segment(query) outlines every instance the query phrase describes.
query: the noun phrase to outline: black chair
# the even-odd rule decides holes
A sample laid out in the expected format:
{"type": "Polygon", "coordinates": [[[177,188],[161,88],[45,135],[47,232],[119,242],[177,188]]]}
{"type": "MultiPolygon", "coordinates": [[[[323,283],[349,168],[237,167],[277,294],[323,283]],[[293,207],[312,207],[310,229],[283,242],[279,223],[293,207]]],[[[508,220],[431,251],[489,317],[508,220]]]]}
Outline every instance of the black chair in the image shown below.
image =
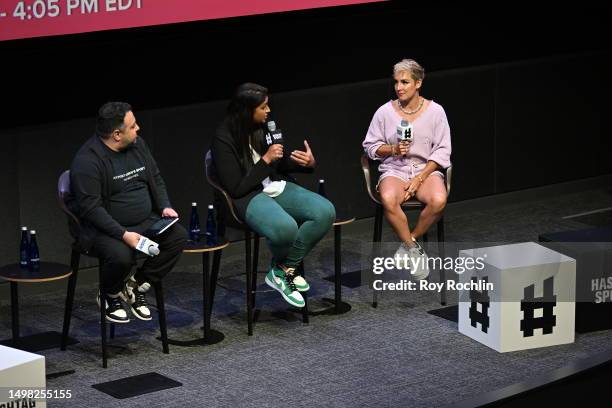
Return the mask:
{"type": "MultiPolygon", "coordinates": [[[[71,264],[72,274],[69,279],[61,345],[61,350],[66,350],[67,344],[75,292],[80,260],[80,255],[94,256],[80,247],[79,242],[80,221],[76,216],[68,207],[66,203],[66,199],[70,193],[70,171],[66,170],[60,176],[58,182],[58,200],[61,210],[67,215],[70,232],[74,240],[71,246],[71,264]]],[[[162,285],[161,282],[152,282],[156,297],[163,350],[165,354],[169,353],[166,318],[162,285]]],[[[102,347],[102,353],[103,367],[107,368],[107,348],[106,327],[105,308],[100,307],[100,323],[102,347]]],[[[100,293],[104,293],[102,274],[102,269],[99,267],[99,287],[100,293]]],[[[114,338],[115,325],[111,322],[110,334],[110,338],[114,338]]],[[[105,302],[101,299],[101,305],[105,305],[105,302]]]]}
{"type": "MultiPolygon", "coordinates": [[[[381,242],[382,233],[383,209],[380,194],[373,186],[376,186],[380,175],[378,168],[379,163],[371,159],[364,153],[361,157],[361,165],[366,185],[367,192],[371,199],[376,205],[375,222],[373,236],[373,243],[381,242]]],[[[439,256],[444,259],[444,216],[442,216],[437,223],[437,232],[439,256]]],[[[413,198],[401,204],[402,208],[407,210],[414,209],[423,209],[426,205],[413,198]]],[[[450,194],[451,188],[452,166],[441,172],[444,172],[447,195],[450,194]]],[[[446,285],[441,292],[441,304],[446,305],[446,285]]],[[[377,307],[377,291],[373,291],[373,307],[377,307]]],[[[440,281],[445,282],[445,273],[444,268],[440,269],[440,281]]],[[[423,235],[423,242],[428,242],[427,233],[423,235]]]]}
{"type": "MultiPolygon", "coordinates": [[[[217,177],[211,152],[212,151],[208,151],[205,156],[205,173],[207,182],[214,188],[217,201],[216,207],[219,209],[219,235],[224,235],[225,227],[228,226],[243,230],[245,239],[245,252],[246,264],[245,268],[246,278],[246,295],[247,313],[248,335],[252,335],[255,310],[255,304],[257,281],[257,275],[259,255],[259,240],[260,236],[255,232],[242,220],[237,215],[233,201],[229,195],[221,186],[217,177]],[[252,252],[251,248],[251,240],[254,239],[252,252]]],[[[306,293],[302,292],[305,301],[305,305],[302,309],[302,319],[303,323],[308,323],[308,306],[306,293]]],[[[214,298],[215,287],[211,287],[211,298],[214,298]]],[[[300,269],[303,274],[303,264],[300,264],[300,269]]]]}

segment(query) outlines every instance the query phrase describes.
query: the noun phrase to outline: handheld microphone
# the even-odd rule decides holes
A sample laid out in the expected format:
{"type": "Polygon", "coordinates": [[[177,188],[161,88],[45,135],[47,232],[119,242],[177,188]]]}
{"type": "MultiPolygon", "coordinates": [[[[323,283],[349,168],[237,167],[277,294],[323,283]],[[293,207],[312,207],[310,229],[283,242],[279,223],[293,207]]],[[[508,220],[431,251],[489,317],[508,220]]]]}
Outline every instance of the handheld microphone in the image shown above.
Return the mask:
{"type": "Polygon", "coordinates": [[[400,140],[401,141],[413,142],[413,129],[412,124],[405,120],[401,120],[400,124],[397,127],[397,134],[400,140]]]}
{"type": "Polygon", "coordinates": [[[145,236],[141,236],[136,246],[136,249],[150,256],[157,256],[160,252],[159,247],[158,249],[159,244],[151,240],[145,236]]]}
{"type": "Polygon", "coordinates": [[[284,141],[281,130],[277,128],[275,121],[268,121],[267,124],[268,132],[265,137],[266,144],[268,147],[274,144],[284,144],[284,141]]]}

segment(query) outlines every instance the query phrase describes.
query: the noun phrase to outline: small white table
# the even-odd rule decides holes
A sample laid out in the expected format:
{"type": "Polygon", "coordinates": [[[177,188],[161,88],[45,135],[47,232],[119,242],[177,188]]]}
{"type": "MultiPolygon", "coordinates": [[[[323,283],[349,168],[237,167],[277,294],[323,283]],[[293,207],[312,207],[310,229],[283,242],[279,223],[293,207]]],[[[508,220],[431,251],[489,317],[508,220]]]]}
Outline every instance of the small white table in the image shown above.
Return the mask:
{"type": "Polygon", "coordinates": [[[500,352],[512,351],[570,343],[574,342],[576,261],[571,258],[533,242],[522,243],[465,250],[459,251],[459,257],[474,258],[476,267],[459,274],[459,282],[464,284],[470,282],[481,283],[482,288],[462,290],[459,294],[459,315],[458,324],[460,332],[500,352]],[[494,284],[492,290],[485,290],[483,282],[494,284]]]}
{"type": "MultiPolygon", "coordinates": [[[[10,402],[16,401],[16,399],[9,400],[9,391],[26,390],[38,390],[39,396],[44,395],[44,390],[46,386],[45,367],[45,360],[44,356],[39,355],[0,345],[0,405],[6,404],[10,406],[10,402]]],[[[35,407],[46,407],[46,402],[43,400],[36,399],[35,407]]],[[[23,401],[20,397],[18,400],[23,401]]]]}

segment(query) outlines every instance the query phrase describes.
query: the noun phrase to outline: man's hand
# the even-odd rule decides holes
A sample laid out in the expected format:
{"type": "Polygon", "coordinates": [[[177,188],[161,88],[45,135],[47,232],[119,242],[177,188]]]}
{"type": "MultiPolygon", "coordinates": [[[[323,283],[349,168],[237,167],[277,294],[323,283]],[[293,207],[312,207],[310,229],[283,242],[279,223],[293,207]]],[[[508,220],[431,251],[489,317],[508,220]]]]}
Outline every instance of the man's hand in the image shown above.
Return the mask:
{"type": "Polygon", "coordinates": [[[170,208],[164,208],[162,212],[162,217],[167,217],[178,218],[179,215],[178,214],[174,209],[170,208]]]}
{"type": "Polygon", "coordinates": [[[304,167],[309,167],[313,168],[316,164],[316,161],[307,141],[304,140],[305,151],[294,150],[290,155],[291,160],[300,165],[304,167]]]}
{"type": "Polygon", "coordinates": [[[140,239],[141,235],[135,232],[126,231],[123,235],[123,241],[130,247],[134,249],[135,249],[140,239]]]}

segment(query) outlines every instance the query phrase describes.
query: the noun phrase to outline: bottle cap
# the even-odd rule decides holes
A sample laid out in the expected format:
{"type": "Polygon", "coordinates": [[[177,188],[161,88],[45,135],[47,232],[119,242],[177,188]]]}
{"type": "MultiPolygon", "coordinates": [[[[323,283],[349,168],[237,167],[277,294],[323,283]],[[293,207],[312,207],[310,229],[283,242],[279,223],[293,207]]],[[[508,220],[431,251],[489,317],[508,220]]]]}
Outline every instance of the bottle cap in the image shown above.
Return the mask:
{"type": "Polygon", "coordinates": [[[208,207],[208,209],[213,209],[213,204],[209,204],[208,207]]]}
{"type": "Polygon", "coordinates": [[[30,234],[36,234],[36,231],[34,230],[30,230],[30,234]]]}
{"type": "Polygon", "coordinates": [[[23,231],[27,231],[27,227],[26,226],[22,226],[21,229],[23,231]]]}
{"type": "Polygon", "coordinates": [[[323,183],[326,181],[323,179],[319,179],[319,183],[323,183]]]}
{"type": "Polygon", "coordinates": [[[197,206],[197,203],[196,202],[192,202],[191,206],[192,205],[193,206],[197,206]]]}

